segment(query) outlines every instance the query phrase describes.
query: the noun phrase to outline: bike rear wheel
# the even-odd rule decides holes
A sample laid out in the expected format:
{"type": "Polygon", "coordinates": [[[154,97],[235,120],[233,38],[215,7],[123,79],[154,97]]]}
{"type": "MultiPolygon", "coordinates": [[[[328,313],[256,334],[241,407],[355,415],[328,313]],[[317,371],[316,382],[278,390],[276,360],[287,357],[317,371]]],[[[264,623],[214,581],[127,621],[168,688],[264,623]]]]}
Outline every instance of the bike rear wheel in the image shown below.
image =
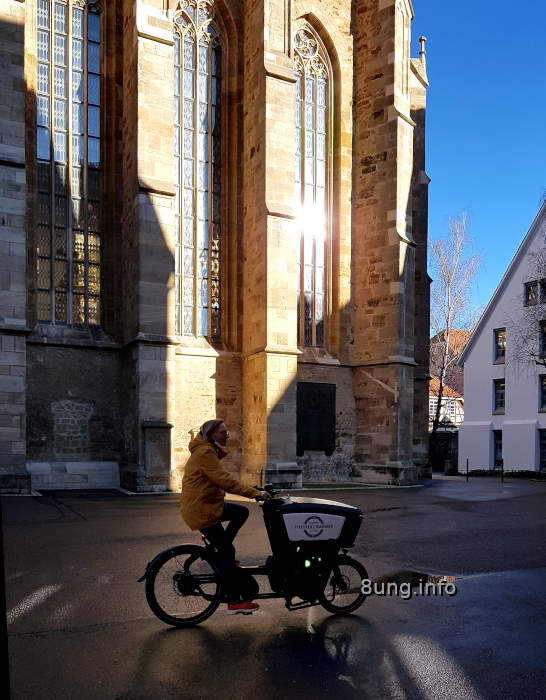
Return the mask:
{"type": "Polygon", "coordinates": [[[360,607],[367,597],[361,590],[363,580],[369,578],[366,569],[360,562],[346,555],[338,555],[336,561],[328,578],[324,589],[319,596],[319,602],[323,608],[332,613],[340,615],[353,612],[360,607]]]}
{"type": "Polygon", "coordinates": [[[216,562],[205,548],[192,545],[180,545],[169,550],[155,562],[146,578],[146,598],[151,609],[158,618],[167,624],[177,627],[191,626],[201,623],[213,614],[220,604],[222,597],[220,574],[216,562]]]}

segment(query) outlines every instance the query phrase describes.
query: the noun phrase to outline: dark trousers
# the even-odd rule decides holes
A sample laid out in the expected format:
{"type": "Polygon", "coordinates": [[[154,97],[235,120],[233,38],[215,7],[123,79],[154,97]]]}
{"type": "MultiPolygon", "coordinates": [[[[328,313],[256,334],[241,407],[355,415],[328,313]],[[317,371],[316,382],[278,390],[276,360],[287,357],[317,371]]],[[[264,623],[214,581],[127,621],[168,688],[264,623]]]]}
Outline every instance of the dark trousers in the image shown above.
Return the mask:
{"type": "Polygon", "coordinates": [[[233,582],[235,565],[235,550],[233,542],[239,530],[248,518],[249,510],[244,506],[233,503],[225,503],[222,515],[219,522],[210,527],[201,529],[201,533],[208,539],[218,552],[220,573],[227,602],[236,602],[240,599],[233,582]],[[225,530],[221,523],[228,521],[225,530]]]}

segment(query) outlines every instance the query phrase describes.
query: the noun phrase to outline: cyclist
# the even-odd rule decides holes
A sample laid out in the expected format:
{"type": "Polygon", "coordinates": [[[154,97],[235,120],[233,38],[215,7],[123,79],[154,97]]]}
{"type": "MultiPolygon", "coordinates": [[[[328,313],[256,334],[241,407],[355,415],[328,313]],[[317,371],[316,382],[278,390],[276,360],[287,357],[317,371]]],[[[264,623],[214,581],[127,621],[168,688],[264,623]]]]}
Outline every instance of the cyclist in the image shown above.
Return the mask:
{"type": "Polygon", "coordinates": [[[227,614],[231,615],[239,613],[249,614],[258,609],[258,604],[242,600],[235,588],[233,580],[236,563],[233,542],[239,530],[247,519],[250,511],[244,506],[224,501],[225,492],[265,501],[270,498],[269,493],[243,485],[222,468],[220,461],[227,453],[225,449],[229,435],[228,429],[221,419],[206,421],[201,427],[198,436],[190,441],[189,448],[191,454],[185,465],[180,505],[182,517],[192,530],[200,530],[219,552],[219,568],[227,603],[227,614]],[[228,521],[225,529],[221,524],[228,521]]]}

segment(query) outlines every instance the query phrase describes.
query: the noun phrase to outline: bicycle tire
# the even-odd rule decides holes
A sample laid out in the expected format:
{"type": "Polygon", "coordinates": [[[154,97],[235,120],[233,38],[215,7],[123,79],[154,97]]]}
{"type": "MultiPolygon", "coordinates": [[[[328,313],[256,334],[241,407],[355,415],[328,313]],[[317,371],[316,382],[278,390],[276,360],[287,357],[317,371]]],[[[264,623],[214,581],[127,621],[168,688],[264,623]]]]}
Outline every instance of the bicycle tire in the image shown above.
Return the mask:
{"type": "Polygon", "coordinates": [[[369,578],[365,567],[358,561],[349,556],[341,554],[337,558],[327,579],[325,587],[319,596],[319,604],[329,612],[339,615],[352,613],[362,605],[367,597],[361,590],[362,581],[369,578]]]}
{"type": "Polygon", "coordinates": [[[180,545],[170,549],[154,562],[146,578],[145,591],[148,604],[153,613],[164,623],[177,627],[195,626],[208,618],[216,611],[222,599],[222,589],[220,575],[216,562],[205,548],[194,545],[180,545]]]}

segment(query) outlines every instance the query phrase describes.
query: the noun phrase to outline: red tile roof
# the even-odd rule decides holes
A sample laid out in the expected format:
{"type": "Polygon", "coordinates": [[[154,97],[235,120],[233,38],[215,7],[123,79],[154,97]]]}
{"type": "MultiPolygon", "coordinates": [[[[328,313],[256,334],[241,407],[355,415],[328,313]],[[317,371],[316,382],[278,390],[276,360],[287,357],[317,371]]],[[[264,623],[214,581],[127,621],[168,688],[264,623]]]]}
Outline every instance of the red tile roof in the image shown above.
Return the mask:
{"type": "MultiPolygon", "coordinates": [[[[433,376],[430,380],[429,385],[429,395],[437,396],[439,392],[439,385],[440,383],[438,378],[433,376]]],[[[461,394],[449,386],[450,385],[445,384],[443,388],[443,397],[464,398],[461,394]]]]}
{"type": "MultiPolygon", "coordinates": [[[[462,351],[471,336],[471,331],[452,329],[449,335],[449,346],[458,354],[462,351]]],[[[436,339],[440,340],[445,332],[444,330],[431,338],[430,342],[432,347],[436,339]]]]}

